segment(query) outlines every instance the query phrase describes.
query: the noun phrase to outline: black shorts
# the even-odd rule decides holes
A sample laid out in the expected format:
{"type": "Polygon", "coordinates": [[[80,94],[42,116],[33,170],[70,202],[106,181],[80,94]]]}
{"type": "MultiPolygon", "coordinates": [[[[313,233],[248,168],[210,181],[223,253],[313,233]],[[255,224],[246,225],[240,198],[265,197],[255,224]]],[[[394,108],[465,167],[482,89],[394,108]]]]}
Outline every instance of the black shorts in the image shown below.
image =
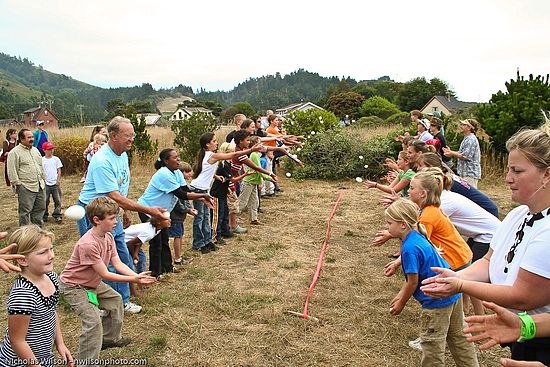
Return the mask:
{"type": "Polygon", "coordinates": [[[467,243],[470,248],[471,249],[473,254],[472,263],[480,259],[488,252],[489,248],[489,243],[483,243],[474,241],[472,238],[468,238],[467,243]]]}

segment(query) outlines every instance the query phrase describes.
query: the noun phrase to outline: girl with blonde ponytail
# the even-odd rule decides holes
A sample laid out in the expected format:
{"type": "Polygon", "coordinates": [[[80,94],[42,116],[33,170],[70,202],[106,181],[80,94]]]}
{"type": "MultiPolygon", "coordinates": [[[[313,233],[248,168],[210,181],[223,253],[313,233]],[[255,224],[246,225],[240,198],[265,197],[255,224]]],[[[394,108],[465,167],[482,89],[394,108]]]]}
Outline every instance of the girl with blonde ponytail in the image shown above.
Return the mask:
{"type": "Polygon", "coordinates": [[[445,176],[422,171],[417,173],[411,182],[409,192],[409,198],[421,208],[420,221],[426,228],[428,237],[431,241],[442,249],[442,256],[450,265],[452,270],[458,270],[469,265],[472,258],[472,252],[464,240],[449,219],[441,210],[441,195],[444,188],[445,176]]]}
{"type": "Polygon", "coordinates": [[[390,313],[394,316],[399,315],[412,295],[422,305],[421,324],[423,328],[421,332],[420,343],[422,351],[422,366],[445,365],[445,348],[446,340],[457,366],[478,366],[474,345],[466,341],[466,336],[463,332],[463,321],[462,303],[460,295],[456,295],[443,299],[436,299],[426,295],[420,289],[420,285],[423,280],[435,276],[432,267],[440,267],[449,269],[449,264],[438,254],[437,250],[427,239],[423,231],[423,226],[419,223],[418,208],[413,202],[403,199],[398,199],[386,209],[385,216],[388,231],[392,236],[401,240],[402,266],[406,281],[397,295],[390,303],[390,313]]]}

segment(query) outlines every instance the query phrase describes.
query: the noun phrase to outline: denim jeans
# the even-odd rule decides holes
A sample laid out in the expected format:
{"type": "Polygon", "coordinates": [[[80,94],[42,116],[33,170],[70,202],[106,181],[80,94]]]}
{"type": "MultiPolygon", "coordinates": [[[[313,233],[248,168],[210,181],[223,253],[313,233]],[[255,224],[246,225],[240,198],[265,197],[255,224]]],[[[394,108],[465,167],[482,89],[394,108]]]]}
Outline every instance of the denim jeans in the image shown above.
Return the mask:
{"type": "MultiPolygon", "coordinates": [[[[121,261],[131,269],[134,269],[133,259],[129,253],[128,248],[124,240],[124,231],[120,217],[118,217],[116,226],[112,234],[114,238],[118,255],[121,261]]],[[[130,293],[129,282],[119,282],[103,281],[110,286],[121,295],[124,304],[129,303],[130,293]]],[[[92,228],[92,224],[89,220],[87,214],[83,218],[76,222],[79,230],[80,236],[83,236],[88,230],[92,228]]],[[[118,273],[110,263],[107,269],[113,273],[118,273]]],[[[79,205],[85,208],[85,204],[78,202],[79,205]]]]}
{"type": "Polygon", "coordinates": [[[211,230],[210,225],[209,214],[210,210],[203,202],[199,201],[193,201],[194,207],[199,213],[194,217],[193,226],[193,240],[192,247],[195,249],[199,249],[204,246],[211,242],[212,238],[211,230]]]}
{"type": "Polygon", "coordinates": [[[54,205],[54,209],[52,215],[53,218],[62,218],[61,209],[62,204],[61,201],[61,195],[62,195],[60,187],[57,183],[56,185],[46,185],[45,189],[46,197],[44,217],[43,216],[44,220],[47,220],[49,215],[48,210],[50,199],[50,195],[53,199],[54,205]]]}
{"type": "Polygon", "coordinates": [[[135,266],[135,270],[139,275],[139,273],[147,271],[147,258],[145,253],[143,249],[141,247],[138,252],[138,262],[135,266]]]}

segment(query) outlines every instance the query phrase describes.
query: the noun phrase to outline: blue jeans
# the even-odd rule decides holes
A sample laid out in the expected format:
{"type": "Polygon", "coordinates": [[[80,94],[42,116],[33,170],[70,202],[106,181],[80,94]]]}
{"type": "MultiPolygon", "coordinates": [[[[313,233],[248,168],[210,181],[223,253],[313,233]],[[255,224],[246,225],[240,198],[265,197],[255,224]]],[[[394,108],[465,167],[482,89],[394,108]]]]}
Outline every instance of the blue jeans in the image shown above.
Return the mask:
{"type": "MultiPolygon", "coordinates": [[[[112,234],[114,238],[118,255],[121,261],[131,269],[135,269],[132,258],[129,253],[127,246],[124,240],[124,231],[120,217],[118,217],[116,226],[112,234]]],[[[111,286],[116,291],[121,295],[124,304],[129,303],[130,293],[129,282],[113,282],[104,280],[104,282],[111,286]]],[[[89,220],[87,214],[83,218],[76,222],[79,230],[80,236],[83,236],[88,230],[92,228],[92,224],[89,220]]],[[[109,263],[108,270],[113,273],[117,273],[113,266],[109,263]]],[[[79,205],[85,208],[85,204],[78,202],[79,205]]]]}
{"type": "Polygon", "coordinates": [[[212,238],[211,230],[210,225],[209,214],[210,210],[203,202],[199,201],[193,201],[194,207],[199,213],[194,217],[193,226],[193,240],[192,247],[195,249],[199,249],[204,246],[211,242],[212,238]]]}
{"type": "Polygon", "coordinates": [[[139,275],[139,273],[147,271],[146,268],[147,262],[147,258],[142,248],[140,248],[138,252],[138,263],[139,264],[135,265],[135,270],[139,275]]]}

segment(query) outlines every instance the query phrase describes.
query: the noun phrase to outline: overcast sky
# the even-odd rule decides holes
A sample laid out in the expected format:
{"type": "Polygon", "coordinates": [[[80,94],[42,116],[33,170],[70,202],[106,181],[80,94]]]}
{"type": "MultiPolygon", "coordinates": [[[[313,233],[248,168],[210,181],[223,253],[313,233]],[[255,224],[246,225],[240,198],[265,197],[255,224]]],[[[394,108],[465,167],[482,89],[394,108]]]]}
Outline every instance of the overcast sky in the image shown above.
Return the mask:
{"type": "Polygon", "coordinates": [[[438,0],[326,1],[312,0],[244,1],[216,1],[66,0],[0,0],[0,52],[25,57],[49,70],[101,87],[131,86],[149,82],[156,88],[182,84],[209,90],[228,90],[250,77],[277,73],[286,74],[301,68],[327,76],[350,76],[356,80],[373,79],[386,75],[397,81],[404,82],[418,76],[437,77],[447,81],[460,99],[466,101],[488,101],[493,93],[504,88],[504,82],[514,77],[518,66],[522,74],[545,74],[550,72],[550,46],[549,0],[465,0],[449,2],[438,0]]]}

